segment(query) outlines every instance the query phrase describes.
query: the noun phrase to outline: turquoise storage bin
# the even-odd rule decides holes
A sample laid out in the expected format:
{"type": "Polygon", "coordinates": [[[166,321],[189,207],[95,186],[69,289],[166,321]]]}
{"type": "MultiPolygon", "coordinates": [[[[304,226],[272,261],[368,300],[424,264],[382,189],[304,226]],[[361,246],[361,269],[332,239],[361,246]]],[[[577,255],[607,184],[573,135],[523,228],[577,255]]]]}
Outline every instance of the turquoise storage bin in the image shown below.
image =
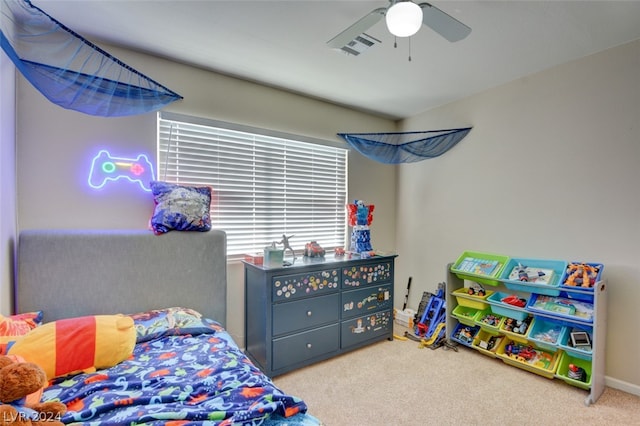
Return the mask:
{"type": "Polygon", "coordinates": [[[569,262],[566,266],[559,283],[561,288],[588,291],[593,291],[595,283],[601,280],[604,267],[604,265],[600,263],[576,262],[569,262]],[[568,281],[574,271],[573,267],[579,265],[585,264],[592,268],[599,268],[594,281],[590,281],[589,285],[585,286],[579,285],[576,282],[576,285],[572,285],[568,284],[568,281]]]}
{"type": "Polygon", "coordinates": [[[576,358],[590,361],[592,358],[592,346],[586,347],[576,347],[572,345],[571,338],[571,333],[575,331],[578,332],[583,332],[587,333],[588,337],[593,345],[593,335],[591,330],[587,328],[565,326],[563,332],[558,341],[558,347],[567,353],[576,358]]]}
{"type": "Polygon", "coordinates": [[[531,328],[528,335],[528,340],[536,345],[536,346],[553,351],[557,350],[560,339],[565,331],[566,327],[561,324],[538,317],[531,328]]]}
{"type": "Polygon", "coordinates": [[[550,260],[519,258],[510,258],[501,273],[500,278],[508,289],[515,291],[521,291],[556,296],[560,294],[560,284],[562,275],[566,272],[567,266],[567,262],[558,260],[550,260]],[[518,271],[520,266],[529,268],[528,281],[520,281],[518,271]],[[541,277],[535,273],[538,271],[545,273],[541,277]]]}
{"type": "MultiPolygon", "coordinates": [[[[502,299],[512,295],[506,293],[500,292],[496,292],[489,296],[486,300],[490,302],[490,308],[492,312],[498,315],[504,316],[519,320],[524,320],[528,315],[524,308],[519,308],[506,303],[502,303],[502,299]]],[[[525,307],[527,303],[525,298],[525,307]]]]}

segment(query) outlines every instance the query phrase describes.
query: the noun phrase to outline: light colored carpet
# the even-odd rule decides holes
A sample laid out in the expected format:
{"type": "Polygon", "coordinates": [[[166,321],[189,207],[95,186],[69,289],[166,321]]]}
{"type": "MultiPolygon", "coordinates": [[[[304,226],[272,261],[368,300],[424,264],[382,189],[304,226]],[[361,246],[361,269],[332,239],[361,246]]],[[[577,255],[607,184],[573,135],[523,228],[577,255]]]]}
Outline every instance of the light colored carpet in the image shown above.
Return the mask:
{"type": "Polygon", "coordinates": [[[588,391],[571,386],[558,379],[548,379],[514,367],[465,347],[454,350],[419,348],[418,342],[396,340],[381,342],[275,378],[274,383],[288,393],[303,398],[309,407],[309,413],[319,418],[327,426],[456,425],[640,425],[640,398],[608,387],[595,404],[585,406],[588,391]]]}

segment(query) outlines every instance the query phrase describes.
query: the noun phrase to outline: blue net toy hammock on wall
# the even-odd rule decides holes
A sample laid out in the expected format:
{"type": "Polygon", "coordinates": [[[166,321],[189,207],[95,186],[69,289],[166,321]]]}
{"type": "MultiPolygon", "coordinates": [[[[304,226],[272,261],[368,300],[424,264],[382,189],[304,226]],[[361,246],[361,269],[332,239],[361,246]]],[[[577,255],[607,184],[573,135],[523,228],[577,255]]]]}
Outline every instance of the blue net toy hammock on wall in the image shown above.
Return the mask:
{"type": "Polygon", "coordinates": [[[30,0],[0,0],[0,40],[2,48],[25,78],[50,101],[62,107],[91,115],[109,117],[134,115],[154,111],[182,97],[132,68],[77,34],[32,4],[30,0]]]}
{"type": "Polygon", "coordinates": [[[394,164],[415,162],[440,156],[452,148],[470,132],[471,127],[465,128],[443,130],[390,133],[338,133],[349,145],[368,158],[386,164],[394,164]]]}

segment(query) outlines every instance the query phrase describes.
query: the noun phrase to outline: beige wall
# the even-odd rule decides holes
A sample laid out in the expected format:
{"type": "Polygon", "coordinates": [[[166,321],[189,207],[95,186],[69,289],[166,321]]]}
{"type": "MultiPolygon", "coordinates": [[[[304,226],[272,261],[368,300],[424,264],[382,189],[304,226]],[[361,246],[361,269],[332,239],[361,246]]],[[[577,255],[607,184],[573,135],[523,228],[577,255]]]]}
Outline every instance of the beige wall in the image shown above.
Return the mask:
{"type": "Polygon", "coordinates": [[[16,189],[15,166],[15,69],[10,59],[0,49],[0,183],[0,314],[9,315],[12,309],[12,291],[14,256],[14,246],[16,231],[16,211],[15,207],[16,189]]]}
{"type": "MultiPolygon", "coordinates": [[[[640,195],[635,187],[640,179],[640,133],[637,123],[640,117],[640,42],[635,42],[531,76],[405,120],[401,126],[407,130],[423,130],[473,125],[473,131],[450,152],[437,159],[395,167],[376,164],[354,153],[349,162],[349,196],[376,204],[372,233],[375,248],[397,249],[399,255],[396,272],[397,294],[402,296],[408,275],[414,277],[410,305],[416,307],[423,290],[432,291],[445,276],[445,265],[466,249],[536,258],[601,261],[606,264],[605,274],[609,282],[609,304],[606,375],[609,384],[640,394],[640,371],[635,366],[639,345],[633,316],[640,301],[639,240],[640,195]]],[[[19,76],[18,91],[18,220],[20,228],[144,228],[151,210],[151,199],[134,190],[108,189],[99,193],[89,191],[84,183],[90,156],[100,147],[108,147],[124,156],[144,151],[155,153],[155,115],[102,120],[52,106],[19,76]]],[[[109,52],[186,97],[184,101],[172,105],[166,110],[334,141],[336,132],[394,131],[392,122],[309,99],[189,67],[107,46],[109,52]]],[[[243,290],[241,265],[229,264],[229,328],[234,337],[243,342],[243,290]]]]}
{"type": "Polygon", "coordinates": [[[473,126],[471,133],[448,153],[439,158],[400,167],[398,181],[397,239],[399,252],[397,277],[413,275],[411,302],[416,307],[423,290],[434,291],[437,283],[445,279],[445,266],[466,250],[504,254],[516,257],[604,262],[609,292],[607,327],[606,372],[608,383],[640,394],[640,369],[636,367],[640,348],[636,320],[640,298],[640,128],[640,40],[632,43],[548,70],[405,120],[401,127],[410,130],[473,126]]]}
{"type": "MultiPolygon", "coordinates": [[[[99,191],[91,190],[86,183],[91,159],[100,149],[107,148],[113,155],[130,158],[144,152],[155,160],[156,144],[156,114],[151,114],[122,118],[106,118],[94,117],[63,109],[50,103],[20,76],[17,83],[18,105],[18,146],[17,150],[18,202],[18,224],[20,229],[45,228],[146,228],[153,205],[151,196],[139,190],[136,185],[108,185],[99,191]]],[[[106,50],[133,67],[184,96],[184,100],[172,104],[165,110],[331,141],[339,143],[336,133],[350,131],[393,131],[396,123],[326,103],[141,54],[105,46],[106,50]]],[[[375,248],[391,249],[395,247],[395,190],[396,168],[380,165],[354,153],[349,156],[348,196],[365,200],[376,205],[372,237],[375,248]]],[[[228,265],[228,309],[227,328],[241,345],[244,340],[244,279],[242,265],[237,262],[228,265]]]]}

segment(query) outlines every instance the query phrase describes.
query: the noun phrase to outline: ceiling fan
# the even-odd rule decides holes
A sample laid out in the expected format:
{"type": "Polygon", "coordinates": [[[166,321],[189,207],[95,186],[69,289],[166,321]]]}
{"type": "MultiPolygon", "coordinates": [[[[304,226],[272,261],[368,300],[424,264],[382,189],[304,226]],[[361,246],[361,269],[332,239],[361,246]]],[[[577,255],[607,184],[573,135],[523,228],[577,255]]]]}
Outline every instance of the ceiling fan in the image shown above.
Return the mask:
{"type": "Polygon", "coordinates": [[[385,17],[389,31],[396,37],[407,37],[416,33],[422,25],[426,25],[450,42],[455,42],[463,39],[471,32],[471,28],[434,6],[426,2],[417,4],[411,1],[403,1],[389,0],[390,4],[386,7],[376,8],[327,42],[328,47],[335,49],[340,49],[360,36],[385,17]]]}

